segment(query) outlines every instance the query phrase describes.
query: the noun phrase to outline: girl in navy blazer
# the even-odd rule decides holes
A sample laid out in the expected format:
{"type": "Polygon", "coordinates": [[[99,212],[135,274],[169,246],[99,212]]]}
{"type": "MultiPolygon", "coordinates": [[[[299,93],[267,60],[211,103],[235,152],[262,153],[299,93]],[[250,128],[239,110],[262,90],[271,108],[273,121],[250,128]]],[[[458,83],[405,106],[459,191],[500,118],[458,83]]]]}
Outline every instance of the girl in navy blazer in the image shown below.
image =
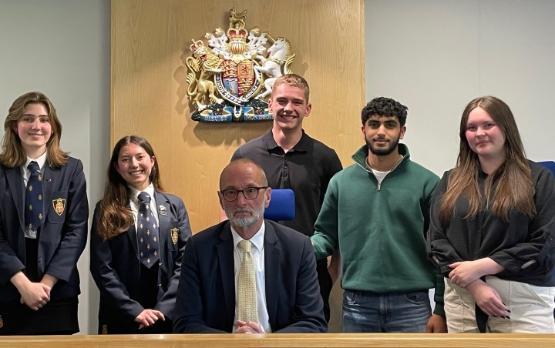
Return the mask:
{"type": "Polygon", "coordinates": [[[5,131],[0,159],[0,334],[71,334],[79,331],[77,312],[78,308],[79,278],[76,264],[85,246],[87,237],[88,207],[85,179],[81,162],[60,149],[61,125],[51,101],[43,93],[31,92],[18,97],[12,104],[4,124],[5,131]]]}
{"type": "Polygon", "coordinates": [[[188,217],[184,204],[180,198],[162,191],[159,168],[153,149],[146,139],[136,136],[126,136],[119,140],[113,150],[108,170],[108,182],[102,200],[96,205],[91,233],[91,272],[100,292],[99,325],[99,333],[109,334],[136,333],[172,333],[172,321],[183,253],[187,240],[191,235],[188,217]],[[144,201],[145,195],[149,199],[144,201]]]}

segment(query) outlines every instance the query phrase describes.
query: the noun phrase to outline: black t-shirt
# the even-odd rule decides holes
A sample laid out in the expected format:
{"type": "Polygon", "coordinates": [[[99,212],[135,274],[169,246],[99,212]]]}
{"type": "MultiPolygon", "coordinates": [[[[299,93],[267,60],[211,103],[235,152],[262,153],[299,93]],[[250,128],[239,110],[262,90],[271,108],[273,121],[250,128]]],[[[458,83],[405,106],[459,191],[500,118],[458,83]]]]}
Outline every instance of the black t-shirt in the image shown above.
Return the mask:
{"type": "Polygon", "coordinates": [[[314,230],[314,223],[318,215],[329,182],[332,176],[342,168],[341,163],[335,151],[324,144],[310,137],[304,132],[299,142],[290,150],[286,153],[276,143],[271,131],[249,142],[238,148],[231,159],[247,158],[252,160],[263,168],[271,188],[291,188],[295,193],[295,204],[296,214],[294,220],[280,222],[310,237],[314,230]]]}

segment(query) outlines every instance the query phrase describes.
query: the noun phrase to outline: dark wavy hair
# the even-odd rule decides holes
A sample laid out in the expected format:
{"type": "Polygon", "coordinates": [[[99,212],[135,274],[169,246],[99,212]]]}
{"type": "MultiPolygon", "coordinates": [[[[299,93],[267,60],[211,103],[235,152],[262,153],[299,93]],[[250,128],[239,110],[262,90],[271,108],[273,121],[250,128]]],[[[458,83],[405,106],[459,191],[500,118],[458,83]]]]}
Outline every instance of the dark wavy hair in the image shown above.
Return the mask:
{"type": "MultiPolygon", "coordinates": [[[[126,231],[134,222],[132,211],[129,209],[130,190],[126,182],[117,171],[118,160],[121,149],[126,145],[131,143],[142,147],[149,156],[155,158],[154,150],[148,141],[144,138],[134,135],[130,135],[122,138],[114,146],[107,172],[108,174],[108,181],[106,185],[104,195],[100,203],[100,216],[98,233],[104,240],[112,238],[126,231]]],[[[158,162],[155,160],[149,179],[156,191],[162,191],[158,162]]]]}
{"type": "Polygon", "coordinates": [[[408,108],[397,101],[393,99],[384,97],[377,97],[368,102],[361,112],[361,119],[363,126],[369,118],[374,115],[383,116],[395,116],[398,118],[401,128],[405,125],[407,116],[407,112],[408,108]]]}

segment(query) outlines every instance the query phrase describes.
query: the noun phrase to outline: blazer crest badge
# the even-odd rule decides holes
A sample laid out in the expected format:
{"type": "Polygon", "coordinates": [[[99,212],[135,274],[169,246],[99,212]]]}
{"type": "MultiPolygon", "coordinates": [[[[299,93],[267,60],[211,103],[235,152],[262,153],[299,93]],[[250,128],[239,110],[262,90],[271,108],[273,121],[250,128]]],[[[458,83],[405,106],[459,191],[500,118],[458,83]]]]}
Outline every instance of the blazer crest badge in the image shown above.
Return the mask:
{"type": "Polygon", "coordinates": [[[205,34],[205,41],[192,39],[189,48],[192,54],[185,59],[187,70],[186,81],[188,85],[187,93],[193,120],[203,122],[231,122],[272,120],[267,101],[274,82],[280,75],[290,73],[290,66],[295,56],[291,51],[291,46],[288,40],[282,37],[274,38],[269,34],[256,27],[246,30],[246,10],[241,12],[231,9],[229,13],[229,26],[227,30],[216,28],[213,32],[205,34]]]}
{"type": "Polygon", "coordinates": [[[170,234],[172,242],[175,245],[177,245],[179,234],[179,229],[177,228],[173,228],[170,230],[170,234]]]}
{"type": "Polygon", "coordinates": [[[60,198],[56,198],[58,199],[53,199],[52,202],[53,208],[55,212],[58,216],[60,216],[64,213],[66,204],[66,199],[60,198]]]}

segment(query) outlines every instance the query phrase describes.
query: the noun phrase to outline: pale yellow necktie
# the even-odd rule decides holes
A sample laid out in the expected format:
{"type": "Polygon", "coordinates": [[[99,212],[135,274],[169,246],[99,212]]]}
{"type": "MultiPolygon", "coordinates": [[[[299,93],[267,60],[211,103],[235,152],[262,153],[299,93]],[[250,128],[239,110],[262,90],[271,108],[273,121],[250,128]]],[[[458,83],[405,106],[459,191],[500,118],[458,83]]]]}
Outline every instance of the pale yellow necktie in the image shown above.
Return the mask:
{"type": "Polygon", "coordinates": [[[243,257],[238,276],[238,284],[237,288],[238,292],[238,320],[258,322],[256,286],[255,269],[251,253],[251,242],[248,240],[242,240],[237,247],[242,251],[243,257]]]}

